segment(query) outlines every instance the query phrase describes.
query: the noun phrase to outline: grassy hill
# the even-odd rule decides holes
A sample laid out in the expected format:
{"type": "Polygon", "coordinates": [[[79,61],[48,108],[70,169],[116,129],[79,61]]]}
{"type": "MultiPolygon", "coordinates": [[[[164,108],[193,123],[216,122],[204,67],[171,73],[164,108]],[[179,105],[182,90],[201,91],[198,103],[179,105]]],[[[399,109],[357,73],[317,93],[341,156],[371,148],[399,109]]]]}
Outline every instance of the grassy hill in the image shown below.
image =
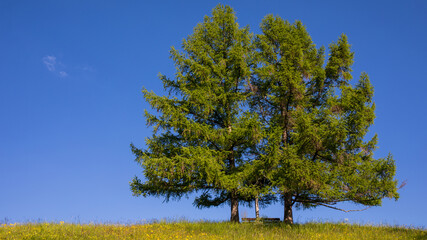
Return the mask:
{"type": "Polygon", "coordinates": [[[2,224],[0,227],[0,239],[95,239],[202,239],[241,239],[247,240],[254,239],[258,240],[265,239],[331,239],[335,240],[344,239],[394,239],[427,239],[427,231],[423,229],[417,229],[400,227],[380,226],[368,226],[354,225],[342,223],[311,223],[290,225],[278,224],[266,224],[250,223],[236,224],[225,222],[216,223],[208,222],[197,222],[193,223],[187,222],[143,224],[128,225],[98,224],[69,224],[61,222],[59,223],[19,224],[2,224]]]}

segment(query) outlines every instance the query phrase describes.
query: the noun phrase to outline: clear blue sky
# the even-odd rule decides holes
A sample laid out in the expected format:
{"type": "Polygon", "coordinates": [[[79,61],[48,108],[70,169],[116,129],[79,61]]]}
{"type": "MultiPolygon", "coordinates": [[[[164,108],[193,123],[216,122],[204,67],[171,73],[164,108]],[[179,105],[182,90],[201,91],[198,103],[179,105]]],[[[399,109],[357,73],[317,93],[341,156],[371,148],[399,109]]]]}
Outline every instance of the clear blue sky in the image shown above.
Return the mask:
{"type": "MultiPolygon", "coordinates": [[[[182,39],[192,33],[193,27],[219,3],[227,4],[235,8],[240,26],[249,25],[255,33],[259,33],[259,23],[265,15],[271,13],[292,21],[299,19],[305,24],[314,41],[319,47],[337,40],[341,33],[347,34],[355,54],[354,75],[357,80],[361,71],[367,71],[375,88],[376,120],[370,134],[379,133],[379,142],[375,157],[385,157],[390,151],[396,160],[398,181],[407,180],[407,186],[400,191],[401,197],[398,201],[385,200],[383,206],[356,213],[342,213],[331,209],[297,210],[294,214],[296,221],[324,220],[339,221],[347,218],[350,222],[427,226],[427,177],[427,132],[426,128],[427,118],[427,1],[419,1],[261,1],[22,1],[2,0],[0,6],[0,222],[7,218],[14,222],[42,220],[49,221],[102,221],[121,222],[168,218],[229,220],[229,207],[198,210],[192,206],[192,198],[164,204],[159,198],[136,198],[131,195],[128,182],[136,175],[142,176],[140,167],[135,163],[129,147],[130,142],[143,147],[145,137],[151,135],[151,129],[146,127],[142,110],[148,107],[144,102],[140,91],[143,86],[162,95],[162,86],[157,77],[159,71],[172,77],[174,68],[168,52],[171,46],[179,47],[182,39]]],[[[261,215],[283,218],[283,207],[278,204],[261,210],[261,215]]],[[[253,209],[241,207],[240,215],[254,216],[253,209]]],[[[340,205],[351,209],[356,206],[340,205]]]]}

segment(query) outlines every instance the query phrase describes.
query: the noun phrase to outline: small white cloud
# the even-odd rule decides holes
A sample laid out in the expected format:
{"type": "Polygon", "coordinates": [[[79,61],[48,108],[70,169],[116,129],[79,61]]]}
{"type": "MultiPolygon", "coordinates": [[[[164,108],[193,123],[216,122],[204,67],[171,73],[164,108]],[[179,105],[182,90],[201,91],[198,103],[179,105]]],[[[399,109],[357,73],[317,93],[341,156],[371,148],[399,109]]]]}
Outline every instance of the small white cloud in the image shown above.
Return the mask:
{"type": "Polygon", "coordinates": [[[56,57],[54,56],[46,56],[43,58],[43,62],[46,66],[48,70],[52,72],[55,71],[56,59],[56,57]]]}
{"type": "Polygon", "coordinates": [[[64,71],[60,71],[59,73],[60,77],[66,77],[69,75],[64,71]]]}
{"type": "Polygon", "coordinates": [[[59,60],[58,62],[56,57],[52,55],[49,55],[44,57],[43,56],[42,60],[46,67],[47,67],[48,71],[55,73],[55,75],[60,76],[58,77],[64,78],[69,76],[67,72],[63,70],[65,67],[59,60]]]}

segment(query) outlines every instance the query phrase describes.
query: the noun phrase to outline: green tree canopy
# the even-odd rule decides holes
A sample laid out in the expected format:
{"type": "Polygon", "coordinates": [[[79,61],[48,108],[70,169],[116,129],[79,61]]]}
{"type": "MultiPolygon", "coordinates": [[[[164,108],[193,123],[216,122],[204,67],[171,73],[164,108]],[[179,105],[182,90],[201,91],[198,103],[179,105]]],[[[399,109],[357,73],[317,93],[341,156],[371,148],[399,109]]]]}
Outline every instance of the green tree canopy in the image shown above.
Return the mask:
{"type": "Polygon", "coordinates": [[[256,66],[252,83],[255,95],[251,99],[252,108],[262,116],[263,125],[268,133],[258,159],[268,168],[268,178],[276,192],[281,194],[285,205],[284,221],[292,223],[292,206],[296,203],[305,207],[325,206],[337,209],[333,205],[339,202],[348,201],[371,206],[379,205],[384,197],[397,198],[395,175],[395,165],[391,155],[384,159],[373,159],[373,153],[377,143],[377,135],[365,142],[364,138],[373,122],[374,118],[373,88],[366,73],[362,73],[358,82],[353,86],[348,82],[352,79],[351,70],[354,54],[350,49],[346,35],[342,34],[337,43],[329,44],[329,58],[324,67],[324,48],[317,49],[303,25],[298,21],[292,24],[280,18],[269,15],[261,23],[262,34],[257,36],[255,42],[259,62],[256,66]]]}
{"type": "Polygon", "coordinates": [[[366,73],[362,73],[358,81],[352,84],[351,68],[354,55],[344,33],[336,42],[329,45],[329,57],[325,61],[325,48],[316,48],[302,23],[297,21],[293,24],[268,14],[261,23],[262,34],[254,36],[247,27],[239,28],[233,10],[227,6],[218,5],[212,12],[212,17],[206,17],[182,43],[182,51],[171,48],[171,57],[176,67],[175,78],[160,75],[167,96],[160,96],[143,88],[144,98],[157,113],[144,112],[148,125],[154,127],[153,135],[147,139],[145,150],[131,145],[136,161],[143,167],[144,179],[134,178],[130,186],[135,196],[163,196],[165,200],[178,199],[191,193],[197,193],[194,203],[196,207],[208,207],[229,204],[231,208],[231,221],[239,221],[238,207],[240,203],[250,203],[255,199],[267,205],[275,200],[277,194],[284,202],[284,222],[293,223],[292,208],[295,204],[306,208],[324,206],[337,209],[333,204],[348,201],[369,206],[379,206],[383,197],[398,198],[395,176],[395,164],[390,154],[387,158],[374,159],[373,155],[377,142],[376,135],[369,140],[365,140],[368,129],[373,123],[374,117],[373,88],[366,73]]]}
{"type": "Polygon", "coordinates": [[[203,23],[198,24],[193,34],[183,41],[181,52],[172,47],[171,56],[176,66],[175,78],[171,79],[165,76],[160,76],[165,90],[169,92],[169,96],[159,96],[143,88],[143,94],[146,100],[159,114],[145,113],[148,124],[154,127],[154,135],[147,140],[147,148],[143,150],[131,146],[144,170],[145,181],[135,178],[131,184],[134,195],[144,195],[165,196],[167,200],[172,197],[177,198],[193,192],[201,192],[194,202],[197,207],[217,206],[226,203],[231,204],[231,221],[239,221],[238,207],[240,199],[245,197],[240,193],[243,183],[245,165],[249,162],[248,153],[261,137],[261,125],[256,114],[251,113],[245,105],[249,94],[244,85],[251,76],[252,54],[251,35],[248,27],[240,28],[231,7],[219,5],[212,11],[212,17],[205,17],[203,23]]]}

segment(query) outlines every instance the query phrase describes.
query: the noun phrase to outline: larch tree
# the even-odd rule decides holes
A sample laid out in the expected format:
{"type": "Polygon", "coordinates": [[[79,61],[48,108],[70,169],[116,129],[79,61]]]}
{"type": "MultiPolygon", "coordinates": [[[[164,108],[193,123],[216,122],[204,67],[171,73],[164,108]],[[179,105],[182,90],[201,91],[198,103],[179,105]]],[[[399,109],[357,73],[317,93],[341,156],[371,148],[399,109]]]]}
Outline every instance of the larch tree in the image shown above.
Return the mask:
{"type": "Polygon", "coordinates": [[[212,17],[205,16],[204,21],[194,28],[194,32],[182,42],[182,52],[172,47],[171,56],[176,66],[176,73],[174,78],[159,75],[168,96],[160,96],[143,88],[143,96],[153,109],[157,110],[157,114],[145,112],[147,124],[155,129],[153,135],[146,140],[146,149],[140,149],[132,145],[132,151],[136,156],[136,160],[143,168],[144,180],[135,177],[131,183],[131,189],[134,195],[165,197],[166,201],[170,199],[178,199],[191,193],[197,194],[193,204],[198,207],[206,207],[217,206],[228,203],[231,207],[231,221],[239,222],[239,200],[249,201],[250,197],[247,190],[243,187],[251,160],[250,156],[251,148],[256,145],[262,136],[261,124],[257,115],[251,112],[247,106],[247,99],[251,93],[247,89],[248,80],[251,76],[253,55],[252,35],[248,27],[240,28],[231,7],[219,5],[212,12],[212,17]]]}
{"type": "Polygon", "coordinates": [[[261,26],[262,34],[257,35],[255,39],[258,59],[250,86],[254,94],[250,100],[252,109],[259,114],[262,123],[267,132],[256,160],[258,166],[263,166],[262,171],[271,184],[271,189],[280,195],[284,203],[284,222],[293,223],[292,207],[296,204],[306,208],[321,206],[342,210],[334,206],[335,203],[348,201],[369,206],[379,206],[383,197],[398,198],[395,176],[395,165],[391,155],[385,158],[375,159],[373,155],[377,142],[377,135],[367,141],[363,140],[374,120],[373,88],[367,75],[362,73],[358,82],[351,85],[351,66],[353,62],[353,55],[345,35],[341,36],[337,42],[329,45],[329,57],[325,65],[324,47],[317,49],[303,25],[298,21],[292,24],[280,18],[269,15],[263,19],[261,26]]]}

